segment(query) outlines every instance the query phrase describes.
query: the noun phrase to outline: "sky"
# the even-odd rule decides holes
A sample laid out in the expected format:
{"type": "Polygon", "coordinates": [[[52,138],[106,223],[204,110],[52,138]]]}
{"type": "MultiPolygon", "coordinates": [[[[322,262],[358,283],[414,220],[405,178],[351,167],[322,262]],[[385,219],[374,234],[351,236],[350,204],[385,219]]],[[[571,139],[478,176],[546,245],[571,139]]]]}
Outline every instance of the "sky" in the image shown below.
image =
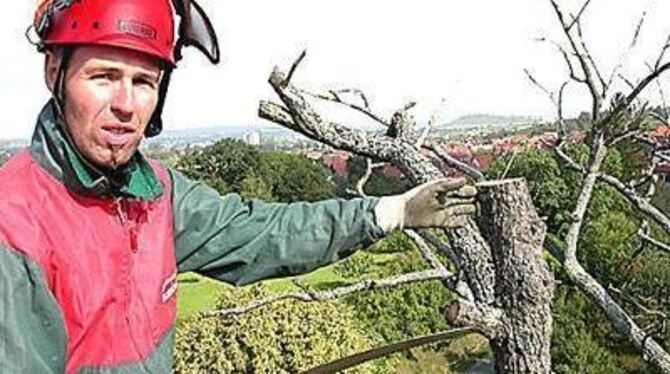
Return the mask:
{"type": "MultiPolygon", "coordinates": [[[[410,101],[418,102],[413,112],[420,124],[434,116],[439,124],[472,113],[553,117],[556,111],[547,97],[525,78],[524,69],[529,69],[540,82],[550,90],[557,90],[569,74],[561,56],[550,43],[536,41],[542,38],[565,43],[549,0],[413,0],[362,1],[358,0],[319,1],[307,0],[249,0],[241,1],[199,0],[200,5],[208,12],[220,39],[223,60],[219,66],[212,66],[197,50],[188,50],[173,76],[164,116],[167,129],[180,129],[222,126],[267,125],[257,114],[259,100],[278,100],[266,80],[275,65],[287,70],[304,48],[308,54],[293,77],[293,83],[317,93],[332,89],[356,88],[364,91],[375,111],[386,118],[410,101]]],[[[670,0],[592,0],[584,16],[585,39],[605,75],[623,63],[620,71],[633,81],[643,77],[646,62],[654,62],[670,30],[670,0]],[[627,53],[636,26],[644,11],[646,16],[637,47],[627,53]]],[[[32,18],[36,0],[20,0],[0,13],[0,43],[4,48],[0,62],[0,100],[3,116],[0,139],[29,137],[40,109],[49,97],[42,75],[43,59],[25,39],[24,32],[32,18]]],[[[565,103],[567,114],[576,114],[590,107],[584,90],[571,85],[565,103]]],[[[345,109],[330,105],[322,109],[333,118],[354,126],[364,125],[362,117],[349,114],[345,109]]],[[[561,0],[566,10],[576,12],[581,2],[574,0],[561,0]]],[[[659,91],[655,85],[648,93],[649,99],[658,100],[659,91]]]]}

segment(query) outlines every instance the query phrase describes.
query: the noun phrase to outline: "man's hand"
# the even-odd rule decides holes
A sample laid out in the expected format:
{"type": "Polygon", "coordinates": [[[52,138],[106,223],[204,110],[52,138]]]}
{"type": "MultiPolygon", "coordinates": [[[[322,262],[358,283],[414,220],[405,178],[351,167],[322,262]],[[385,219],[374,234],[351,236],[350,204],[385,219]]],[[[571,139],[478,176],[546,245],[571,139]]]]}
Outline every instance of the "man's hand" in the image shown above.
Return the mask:
{"type": "Polygon", "coordinates": [[[476,210],[474,199],[477,191],[473,185],[466,185],[465,178],[453,178],[451,179],[441,179],[420,185],[402,194],[398,195],[383,197],[375,209],[378,224],[387,232],[397,228],[455,227],[464,225],[468,217],[474,214],[476,210]]]}

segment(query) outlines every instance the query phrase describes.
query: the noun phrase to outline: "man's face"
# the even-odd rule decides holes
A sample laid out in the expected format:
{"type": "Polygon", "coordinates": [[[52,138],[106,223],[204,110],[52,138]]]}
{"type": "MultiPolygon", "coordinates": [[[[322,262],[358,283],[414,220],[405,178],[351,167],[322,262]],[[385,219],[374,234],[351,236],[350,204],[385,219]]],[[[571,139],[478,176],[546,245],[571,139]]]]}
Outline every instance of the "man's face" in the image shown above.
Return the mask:
{"type": "MultiPolygon", "coordinates": [[[[69,133],[77,149],[90,161],[100,167],[114,169],[127,163],[139,145],[158,100],[158,87],[160,79],[160,68],[156,59],[142,53],[120,48],[96,46],[81,46],[74,49],[65,79],[65,98],[64,113],[69,133]]],[[[46,73],[48,86],[53,89],[56,68],[50,66],[58,62],[48,61],[46,73]]]]}

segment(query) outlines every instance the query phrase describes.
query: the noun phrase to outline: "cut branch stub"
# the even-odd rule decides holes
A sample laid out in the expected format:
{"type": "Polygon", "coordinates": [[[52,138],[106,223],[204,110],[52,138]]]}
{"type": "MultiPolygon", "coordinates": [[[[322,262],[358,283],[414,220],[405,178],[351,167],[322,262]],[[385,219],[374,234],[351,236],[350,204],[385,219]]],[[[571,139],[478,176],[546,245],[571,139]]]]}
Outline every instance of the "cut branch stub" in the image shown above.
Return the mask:
{"type": "Polygon", "coordinates": [[[399,139],[409,143],[414,144],[420,135],[416,130],[416,122],[412,114],[407,110],[400,110],[393,114],[391,119],[391,123],[386,133],[387,136],[399,139]]]}
{"type": "Polygon", "coordinates": [[[491,248],[496,276],[495,285],[496,304],[503,311],[498,334],[491,342],[495,358],[496,372],[533,373],[551,373],[550,345],[552,329],[552,319],[551,308],[555,284],[553,276],[542,256],[542,250],[546,227],[533,205],[524,179],[513,179],[478,183],[480,208],[480,228],[483,235],[487,238],[491,248]]]}

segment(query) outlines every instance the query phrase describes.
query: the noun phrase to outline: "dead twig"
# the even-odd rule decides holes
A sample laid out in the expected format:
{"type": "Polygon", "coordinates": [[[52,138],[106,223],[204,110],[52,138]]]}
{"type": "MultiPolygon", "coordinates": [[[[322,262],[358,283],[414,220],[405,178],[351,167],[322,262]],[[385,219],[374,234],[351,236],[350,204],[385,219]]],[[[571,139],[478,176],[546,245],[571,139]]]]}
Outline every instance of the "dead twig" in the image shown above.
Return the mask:
{"type": "Polygon", "coordinates": [[[470,177],[476,181],[481,181],[485,180],[483,173],[475,168],[451,156],[447,152],[437,145],[432,143],[427,144],[421,147],[430,151],[449,166],[457,170],[470,177]]]}
{"type": "Polygon", "coordinates": [[[306,49],[305,49],[294,62],[291,67],[288,74],[287,75],[284,82],[284,86],[288,85],[288,84],[291,80],[300,63],[302,62],[306,55],[306,49]]]}
{"type": "Polygon", "coordinates": [[[637,234],[643,241],[652,245],[666,254],[670,254],[670,245],[664,243],[660,241],[655,239],[649,235],[648,224],[643,225],[638,229],[637,234]]]}
{"type": "Polygon", "coordinates": [[[205,317],[225,317],[241,315],[269,304],[286,300],[297,300],[305,302],[310,302],[332,300],[340,298],[354,293],[395,287],[399,285],[435,280],[443,280],[450,277],[450,274],[434,269],[427,270],[409,273],[377,280],[364,280],[351,285],[340,287],[326,291],[305,291],[281,293],[269,296],[253,301],[246,305],[235,308],[217,310],[201,313],[200,316],[205,317]]]}
{"type": "Polygon", "coordinates": [[[323,100],[337,103],[348,107],[365,115],[380,124],[386,127],[390,126],[389,122],[385,120],[380,116],[376,114],[370,109],[368,100],[362,92],[356,89],[346,89],[348,90],[333,91],[329,91],[330,96],[321,94],[312,93],[304,90],[300,90],[303,94],[323,100]],[[347,92],[358,92],[364,103],[363,107],[354,103],[349,102],[342,99],[338,93],[347,92]]]}

